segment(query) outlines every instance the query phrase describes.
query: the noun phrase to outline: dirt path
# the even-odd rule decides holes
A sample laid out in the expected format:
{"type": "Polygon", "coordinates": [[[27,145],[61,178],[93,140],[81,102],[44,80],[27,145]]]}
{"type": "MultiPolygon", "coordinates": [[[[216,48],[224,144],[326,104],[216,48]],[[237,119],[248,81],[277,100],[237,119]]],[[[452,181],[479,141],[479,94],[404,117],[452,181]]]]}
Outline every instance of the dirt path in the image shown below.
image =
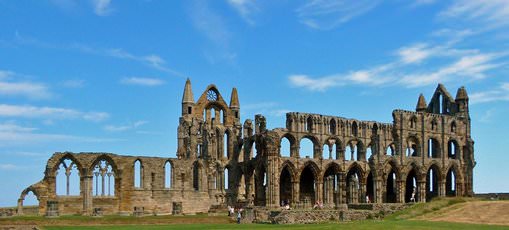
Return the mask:
{"type": "Polygon", "coordinates": [[[485,224],[502,225],[509,225],[509,201],[474,201],[472,202],[460,203],[444,209],[421,216],[415,219],[422,220],[469,223],[485,224]]]}

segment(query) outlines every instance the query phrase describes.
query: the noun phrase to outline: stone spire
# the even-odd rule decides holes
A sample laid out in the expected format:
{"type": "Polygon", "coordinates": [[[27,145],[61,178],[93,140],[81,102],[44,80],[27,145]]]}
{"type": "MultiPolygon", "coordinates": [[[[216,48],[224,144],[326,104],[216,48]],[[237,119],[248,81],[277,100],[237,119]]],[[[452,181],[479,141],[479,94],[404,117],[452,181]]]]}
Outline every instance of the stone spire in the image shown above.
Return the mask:
{"type": "Polygon", "coordinates": [[[468,99],[467,91],[466,90],[464,86],[463,86],[459,88],[457,92],[455,100],[464,100],[468,99]]]}
{"type": "Polygon", "coordinates": [[[182,103],[194,103],[194,97],[192,91],[191,83],[189,78],[187,78],[185,85],[182,101],[182,103]]]}
{"type": "Polygon", "coordinates": [[[416,111],[419,112],[425,112],[427,109],[427,104],[424,97],[422,93],[419,95],[418,102],[416,107],[416,111]]]}
{"type": "Polygon", "coordinates": [[[232,89],[230,104],[230,108],[235,109],[239,109],[240,107],[237,91],[237,89],[235,88],[232,89]]]}

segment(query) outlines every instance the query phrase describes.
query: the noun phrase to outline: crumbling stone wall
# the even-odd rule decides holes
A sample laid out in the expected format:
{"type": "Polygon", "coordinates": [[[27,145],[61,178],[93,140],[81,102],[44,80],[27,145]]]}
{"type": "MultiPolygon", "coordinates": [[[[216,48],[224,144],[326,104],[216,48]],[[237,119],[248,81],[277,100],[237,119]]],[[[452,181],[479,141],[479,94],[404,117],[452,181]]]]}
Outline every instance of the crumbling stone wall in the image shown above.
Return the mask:
{"type": "Polygon", "coordinates": [[[210,208],[219,209],[228,206],[259,206],[274,208],[286,203],[293,207],[309,208],[316,204],[329,208],[342,207],[346,204],[424,202],[438,196],[471,196],[473,192],[474,143],[471,136],[468,97],[465,88],[459,88],[455,99],[450,95],[442,84],[438,86],[428,105],[425,101],[424,96],[420,95],[415,111],[394,110],[392,114],[393,123],[385,123],[314,114],[294,112],[286,113],[286,127],[269,130],[264,116],[258,115],[241,123],[239,99],[236,88],[232,90],[228,104],[215,85],[209,85],[195,103],[190,80],[185,85],[182,103],[182,114],[179,120],[176,158],[131,156],[126,156],[109,153],[85,153],[57,152],[48,160],[43,179],[22,191],[18,204],[18,214],[23,215],[22,204],[27,192],[33,192],[39,200],[39,215],[51,213],[92,215],[98,208],[105,214],[132,214],[135,208],[147,214],[173,213],[174,203],[182,204],[182,213],[207,212],[210,208]],[[56,194],[56,173],[60,166],[66,161],[71,161],[67,168],[75,167],[79,174],[80,194],[73,196],[56,194]],[[300,145],[302,139],[309,139],[313,145],[311,157],[304,157],[300,145]],[[114,192],[97,189],[100,185],[103,189],[106,182],[114,184],[114,192]],[[290,144],[288,152],[282,152],[282,139],[287,139],[290,144]],[[140,174],[140,186],[135,185],[135,172],[140,174]],[[167,174],[167,167],[171,167],[171,174],[167,174]],[[170,177],[171,185],[167,186],[166,182],[170,177]],[[140,164],[140,172],[134,169],[140,164]]]}

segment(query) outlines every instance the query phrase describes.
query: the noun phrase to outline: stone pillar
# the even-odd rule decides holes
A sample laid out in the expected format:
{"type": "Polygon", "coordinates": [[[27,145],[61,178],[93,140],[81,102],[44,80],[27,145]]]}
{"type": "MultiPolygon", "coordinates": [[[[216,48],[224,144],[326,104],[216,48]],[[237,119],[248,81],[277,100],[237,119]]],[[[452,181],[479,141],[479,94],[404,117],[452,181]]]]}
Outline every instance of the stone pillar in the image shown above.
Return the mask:
{"type": "Polygon", "coordinates": [[[344,172],[343,172],[339,174],[339,184],[340,184],[339,188],[340,204],[345,204],[347,203],[346,194],[347,190],[347,186],[345,174],[344,172]]]}
{"type": "Polygon", "coordinates": [[[22,216],[23,214],[23,199],[18,199],[17,206],[17,214],[18,216],[22,216]]]}
{"type": "Polygon", "coordinates": [[[320,201],[322,204],[324,199],[323,194],[323,182],[321,181],[317,181],[316,186],[315,197],[316,201],[320,201]]]}
{"type": "Polygon", "coordinates": [[[81,189],[81,194],[83,194],[83,215],[90,215],[92,214],[93,204],[93,196],[92,192],[93,176],[91,175],[86,175],[82,177],[83,183],[81,189]]]}
{"type": "Polygon", "coordinates": [[[366,183],[359,183],[359,203],[366,203],[366,193],[367,189],[366,187],[366,183]]]}
{"type": "Polygon", "coordinates": [[[402,180],[396,180],[396,184],[397,200],[398,203],[405,203],[405,195],[406,191],[404,186],[404,181],[402,180]]]}
{"type": "Polygon", "coordinates": [[[446,191],[445,181],[447,179],[445,179],[441,181],[440,182],[439,184],[440,188],[438,190],[438,194],[439,192],[438,196],[443,197],[447,196],[446,195],[447,189],[446,191]]]}
{"type": "Polygon", "coordinates": [[[382,180],[377,179],[376,181],[375,179],[375,184],[376,188],[375,191],[375,195],[374,199],[376,200],[372,201],[378,203],[383,203],[383,192],[385,188],[383,186],[382,180]]]}
{"type": "Polygon", "coordinates": [[[294,206],[299,203],[299,195],[300,197],[299,190],[299,184],[296,180],[295,182],[292,182],[293,189],[292,190],[292,203],[294,206]]]}
{"type": "Polygon", "coordinates": [[[70,181],[71,167],[67,167],[65,172],[66,178],[66,195],[69,196],[70,194],[70,181]]]}
{"type": "Polygon", "coordinates": [[[417,187],[418,193],[417,202],[426,202],[426,182],[424,181],[420,182],[416,182],[418,183],[417,187]]]}

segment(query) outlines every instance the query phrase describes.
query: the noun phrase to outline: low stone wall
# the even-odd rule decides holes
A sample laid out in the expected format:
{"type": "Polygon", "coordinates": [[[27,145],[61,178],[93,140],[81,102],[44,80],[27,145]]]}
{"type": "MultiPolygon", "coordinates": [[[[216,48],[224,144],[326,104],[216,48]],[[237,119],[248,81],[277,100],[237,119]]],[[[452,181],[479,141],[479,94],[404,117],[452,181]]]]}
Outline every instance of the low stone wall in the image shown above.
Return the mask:
{"type": "Polygon", "coordinates": [[[410,206],[409,204],[356,204],[354,205],[342,206],[337,209],[305,210],[304,209],[288,210],[269,210],[265,208],[255,208],[252,210],[247,210],[246,217],[243,221],[244,222],[283,224],[306,224],[328,222],[336,222],[372,219],[381,219],[390,214],[410,206]],[[251,211],[254,218],[249,218],[251,211]]]}

